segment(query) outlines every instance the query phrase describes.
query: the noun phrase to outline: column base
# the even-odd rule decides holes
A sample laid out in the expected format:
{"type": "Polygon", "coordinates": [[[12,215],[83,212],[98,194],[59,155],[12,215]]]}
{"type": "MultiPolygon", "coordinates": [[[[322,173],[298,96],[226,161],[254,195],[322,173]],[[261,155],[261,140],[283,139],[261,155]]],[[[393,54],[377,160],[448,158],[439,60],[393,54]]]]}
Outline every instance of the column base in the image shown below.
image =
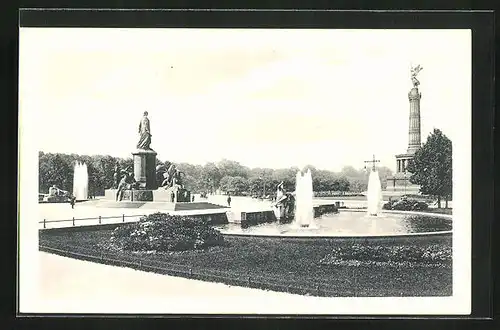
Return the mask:
{"type": "Polygon", "coordinates": [[[156,175],[155,169],[156,167],[156,157],[157,153],[153,150],[148,150],[138,149],[132,153],[134,162],[134,175],[135,179],[139,184],[139,188],[147,190],[152,190],[157,188],[156,175]]]}

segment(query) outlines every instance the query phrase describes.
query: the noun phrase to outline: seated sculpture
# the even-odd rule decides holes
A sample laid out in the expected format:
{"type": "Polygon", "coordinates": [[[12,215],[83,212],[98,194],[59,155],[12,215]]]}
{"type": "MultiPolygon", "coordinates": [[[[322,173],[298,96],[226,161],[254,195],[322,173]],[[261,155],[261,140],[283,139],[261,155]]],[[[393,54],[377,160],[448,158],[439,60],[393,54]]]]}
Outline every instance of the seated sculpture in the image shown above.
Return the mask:
{"type": "Polygon", "coordinates": [[[138,188],[139,184],[135,179],[134,174],[131,172],[125,172],[125,173],[120,181],[116,194],[116,200],[121,202],[123,198],[123,194],[125,190],[129,190],[138,188]]]}
{"type": "Polygon", "coordinates": [[[156,168],[156,173],[157,183],[159,187],[163,187],[167,189],[171,187],[178,186],[183,189],[183,183],[182,176],[184,176],[183,172],[178,170],[175,165],[168,162],[166,162],[165,165],[158,165],[156,168]]]}
{"type": "Polygon", "coordinates": [[[57,185],[53,185],[53,186],[49,188],[49,190],[48,195],[51,196],[56,196],[58,194],[58,190],[60,190],[55,186],[57,185]]]}
{"type": "Polygon", "coordinates": [[[49,192],[48,195],[51,196],[69,196],[69,192],[58,188],[56,185],[53,185],[53,186],[49,188],[49,192]]]}

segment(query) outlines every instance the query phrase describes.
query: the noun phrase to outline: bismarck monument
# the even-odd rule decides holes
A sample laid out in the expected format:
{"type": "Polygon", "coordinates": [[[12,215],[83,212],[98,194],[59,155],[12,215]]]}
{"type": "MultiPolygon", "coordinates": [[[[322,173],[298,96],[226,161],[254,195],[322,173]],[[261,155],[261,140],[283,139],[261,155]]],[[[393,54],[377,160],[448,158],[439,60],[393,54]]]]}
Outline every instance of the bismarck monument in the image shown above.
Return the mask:
{"type": "Polygon", "coordinates": [[[415,194],[419,192],[419,186],[409,182],[409,178],[410,174],[407,170],[409,163],[413,158],[415,153],[421,146],[421,131],[420,104],[421,94],[418,89],[420,83],[417,77],[418,73],[423,69],[420,65],[411,68],[411,80],[413,86],[408,93],[408,97],[410,105],[409,118],[408,147],[406,153],[396,155],[397,168],[396,173],[392,178],[388,178],[387,186],[387,190],[400,191],[404,194],[415,194]]]}
{"type": "Polygon", "coordinates": [[[152,136],[150,123],[147,110],[143,115],[138,128],[139,139],[136,146],[136,150],[132,152],[133,160],[133,168],[121,169],[118,162],[115,167],[114,177],[114,189],[110,189],[106,190],[106,199],[113,199],[118,202],[124,201],[141,202],[153,201],[177,203],[178,202],[191,202],[191,193],[184,187],[182,177],[183,179],[184,173],[178,170],[175,165],[167,162],[163,165],[157,165],[156,158],[157,154],[151,147],[152,136]]]}
{"type": "Polygon", "coordinates": [[[139,124],[139,141],[137,144],[137,150],[133,152],[134,175],[140,189],[153,190],[157,188],[155,175],[156,161],[156,157],[157,153],[150,147],[151,143],[151,137],[150,122],[148,117],[148,113],[146,110],[139,124]]]}

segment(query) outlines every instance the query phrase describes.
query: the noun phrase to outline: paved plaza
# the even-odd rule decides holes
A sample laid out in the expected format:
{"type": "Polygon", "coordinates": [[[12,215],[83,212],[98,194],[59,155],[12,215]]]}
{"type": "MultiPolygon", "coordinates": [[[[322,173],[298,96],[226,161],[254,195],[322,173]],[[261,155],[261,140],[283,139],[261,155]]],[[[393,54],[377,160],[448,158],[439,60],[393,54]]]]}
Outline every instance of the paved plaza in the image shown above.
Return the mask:
{"type": "MultiPolygon", "coordinates": [[[[75,220],[75,226],[100,224],[98,218],[101,215],[101,224],[109,224],[123,222],[123,217],[125,214],[125,222],[137,221],[142,215],[146,215],[158,212],[163,212],[180,215],[203,214],[209,214],[231,212],[233,217],[237,217],[243,212],[253,212],[271,210],[273,204],[271,201],[239,196],[232,196],[231,208],[184,211],[173,211],[167,210],[163,207],[164,203],[160,202],[149,202],[139,208],[99,207],[100,198],[83,202],[77,203],[72,210],[70,203],[44,203],[38,204],[39,210],[39,216],[38,221],[71,220],[74,216],[75,220]],[[83,221],[77,219],[84,219],[91,218],[83,221]]],[[[337,198],[336,199],[314,199],[314,205],[329,204],[339,201],[343,202],[345,207],[352,208],[359,208],[366,207],[366,200],[361,198],[358,200],[337,198]]],[[[227,196],[221,195],[211,195],[206,199],[202,199],[196,194],[195,201],[205,201],[223,206],[227,206],[227,196]]],[[[46,228],[66,227],[73,226],[72,220],[67,222],[46,223],[46,228]]],[[[43,223],[39,223],[39,228],[43,227],[43,223]]],[[[435,208],[435,204],[429,206],[435,208]]],[[[453,204],[449,202],[450,207],[453,204]]]]}
{"type": "Polygon", "coordinates": [[[137,313],[181,313],[185,312],[240,313],[248,307],[250,312],[261,313],[265,312],[264,307],[279,302],[279,306],[269,310],[278,309],[282,312],[286,311],[286,306],[300,306],[309,301],[321,302],[330,299],[322,297],[309,297],[279,292],[233,286],[220,283],[207,282],[146,272],[125,268],[105,265],[77,260],[47,253],[39,252],[40,270],[39,277],[39,297],[38,312],[45,313],[55,312],[62,313],[118,313],[126,311],[137,313]],[[203,305],[199,303],[210,299],[211,303],[203,305]],[[260,308],[258,304],[245,304],[253,302],[260,302],[260,308]]]}
{"type": "MultiPolygon", "coordinates": [[[[107,224],[123,222],[123,215],[125,215],[125,222],[136,221],[140,216],[160,212],[182,215],[199,214],[207,214],[231,212],[235,217],[244,212],[260,211],[271,210],[273,203],[270,201],[238,196],[232,196],[231,208],[212,209],[206,210],[178,211],[170,211],[161,207],[165,203],[157,202],[150,202],[139,208],[120,208],[98,207],[100,199],[77,203],[72,210],[70,203],[43,203],[38,205],[40,210],[38,221],[71,220],[74,216],[75,220],[75,226],[99,224],[98,216],[102,217],[101,224],[107,224]],[[94,218],[82,221],[77,219],[83,219],[86,218],[94,218]]],[[[227,196],[221,195],[212,195],[205,199],[200,199],[198,195],[195,197],[197,201],[205,201],[223,206],[227,206],[227,196]]],[[[64,222],[46,223],[46,228],[51,228],[73,226],[72,221],[64,222]]],[[[346,200],[345,205],[349,207],[363,207],[366,201],[346,200]]],[[[329,204],[335,200],[318,199],[313,202],[316,204],[329,204]]],[[[40,229],[44,224],[40,224],[40,229]]]]}

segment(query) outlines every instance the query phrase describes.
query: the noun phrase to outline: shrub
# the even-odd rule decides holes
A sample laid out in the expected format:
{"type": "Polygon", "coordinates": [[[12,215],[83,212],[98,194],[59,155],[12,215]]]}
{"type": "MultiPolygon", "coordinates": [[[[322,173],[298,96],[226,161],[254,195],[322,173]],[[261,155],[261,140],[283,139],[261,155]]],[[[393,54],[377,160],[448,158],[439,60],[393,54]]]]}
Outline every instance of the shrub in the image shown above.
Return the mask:
{"type": "Polygon", "coordinates": [[[141,218],[139,222],[125,225],[116,228],[113,232],[112,239],[113,245],[124,250],[139,251],[178,251],[204,249],[213,246],[222,245],[224,242],[224,238],[221,233],[213,228],[206,222],[201,219],[196,219],[191,217],[173,216],[162,213],[155,213],[141,218]]]}
{"type": "Polygon", "coordinates": [[[424,211],[428,209],[428,204],[424,202],[406,199],[400,199],[402,200],[394,201],[390,201],[386,203],[383,205],[383,209],[388,210],[412,211],[424,211]]]}

